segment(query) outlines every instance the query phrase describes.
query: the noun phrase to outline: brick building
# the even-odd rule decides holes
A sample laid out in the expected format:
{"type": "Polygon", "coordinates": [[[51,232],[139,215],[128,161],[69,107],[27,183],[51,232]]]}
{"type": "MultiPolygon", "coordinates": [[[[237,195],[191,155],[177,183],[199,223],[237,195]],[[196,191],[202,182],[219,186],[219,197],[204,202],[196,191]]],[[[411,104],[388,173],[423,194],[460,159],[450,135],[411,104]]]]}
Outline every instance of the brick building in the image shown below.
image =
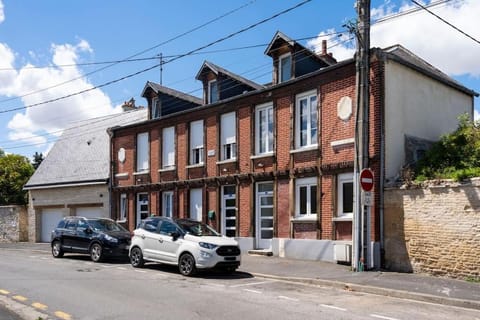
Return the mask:
{"type": "MultiPolygon", "coordinates": [[[[111,149],[112,217],[124,222],[131,231],[141,219],[151,214],[178,217],[188,217],[209,223],[224,234],[238,238],[243,249],[271,250],[275,254],[286,257],[332,261],[349,259],[348,254],[341,258],[339,253],[351,244],[354,203],[354,144],[356,117],[355,95],[356,79],[354,59],[338,62],[327,52],[325,42],[320,54],[316,54],[278,31],[265,51],[273,63],[272,84],[259,85],[209,62],[203,63],[196,77],[203,83],[203,100],[148,81],[142,94],[148,102],[150,120],[111,129],[111,149]]],[[[441,134],[455,129],[458,115],[465,112],[473,114],[473,93],[401,46],[389,48],[371,50],[369,140],[369,165],[375,173],[374,202],[371,210],[370,235],[374,258],[371,266],[378,265],[383,239],[382,214],[383,183],[396,179],[402,167],[424,151],[426,142],[437,140],[441,134]]]]}

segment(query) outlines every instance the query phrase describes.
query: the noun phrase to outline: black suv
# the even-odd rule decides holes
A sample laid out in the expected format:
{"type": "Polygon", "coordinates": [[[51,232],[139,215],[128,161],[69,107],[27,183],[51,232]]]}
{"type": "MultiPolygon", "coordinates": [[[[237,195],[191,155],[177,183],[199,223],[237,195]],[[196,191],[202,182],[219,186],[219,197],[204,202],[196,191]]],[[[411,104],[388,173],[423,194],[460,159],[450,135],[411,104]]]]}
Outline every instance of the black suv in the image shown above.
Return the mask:
{"type": "Polygon", "coordinates": [[[101,261],[105,256],[128,257],[128,253],[131,236],[127,230],[113,220],[105,218],[87,218],[75,216],[76,217],[66,217],[61,220],[55,230],[52,231],[51,238],[52,255],[56,258],[61,258],[66,252],[75,253],[85,253],[90,255],[91,259],[95,262],[101,261]]]}

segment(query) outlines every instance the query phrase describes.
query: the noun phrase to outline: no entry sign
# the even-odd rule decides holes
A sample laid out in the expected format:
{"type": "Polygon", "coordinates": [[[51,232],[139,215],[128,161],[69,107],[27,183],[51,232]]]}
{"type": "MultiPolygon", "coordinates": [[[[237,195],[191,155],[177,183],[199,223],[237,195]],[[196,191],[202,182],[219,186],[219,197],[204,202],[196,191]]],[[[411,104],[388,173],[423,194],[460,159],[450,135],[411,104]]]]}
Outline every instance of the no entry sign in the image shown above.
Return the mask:
{"type": "Polygon", "coordinates": [[[360,174],[360,183],[362,190],[366,191],[367,192],[371,191],[373,189],[374,181],[373,171],[367,168],[365,169],[363,169],[360,174]]]}

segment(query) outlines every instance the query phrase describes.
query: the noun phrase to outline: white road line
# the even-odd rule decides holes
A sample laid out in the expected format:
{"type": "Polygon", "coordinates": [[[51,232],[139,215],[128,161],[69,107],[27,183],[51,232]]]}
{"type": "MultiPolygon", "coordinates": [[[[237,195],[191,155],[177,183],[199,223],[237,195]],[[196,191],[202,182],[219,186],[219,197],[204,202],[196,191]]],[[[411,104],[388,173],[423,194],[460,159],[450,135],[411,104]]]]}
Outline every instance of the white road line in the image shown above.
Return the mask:
{"type": "Polygon", "coordinates": [[[258,285],[268,283],[272,282],[270,281],[264,281],[262,282],[258,282],[242,284],[234,285],[230,286],[230,288],[235,288],[237,287],[248,286],[258,285]]]}
{"type": "Polygon", "coordinates": [[[278,298],[287,300],[292,301],[299,301],[299,299],[292,298],[285,296],[278,296],[278,298]]]}
{"type": "Polygon", "coordinates": [[[343,308],[330,305],[320,304],[320,306],[327,308],[333,309],[341,311],[347,311],[347,309],[343,308]]]}
{"type": "Polygon", "coordinates": [[[127,268],[123,267],[117,267],[118,270],[127,270],[127,268]]]}
{"type": "Polygon", "coordinates": [[[375,314],[370,314],[370,316],[375,318],[387,320],[399,320],[399,319],[391,317],[384,316],[375,314]]]}
{"type": "Polygon", "coordinates": [[[134,270],[135,272],[142,273],[147,273],[147,271],[141,270],[134,270]]]}
{"type": "Polygon", "coordinates": [[[243,291],[245,291],[253,293],[261,294],[263,292],[260,291],[248,289],[243,289],[243,291]]]}

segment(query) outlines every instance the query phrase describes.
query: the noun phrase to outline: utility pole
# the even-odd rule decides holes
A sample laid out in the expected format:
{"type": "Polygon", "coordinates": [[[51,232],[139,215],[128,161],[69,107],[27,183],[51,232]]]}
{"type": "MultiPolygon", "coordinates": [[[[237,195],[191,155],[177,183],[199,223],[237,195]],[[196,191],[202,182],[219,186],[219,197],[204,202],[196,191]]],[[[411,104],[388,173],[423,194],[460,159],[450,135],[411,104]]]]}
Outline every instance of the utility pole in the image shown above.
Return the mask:
{"type": "Polygon", "coordinates": [[[355,271],[363,271],[369,264],[369,260],[370,226],[370,207],[366,207],[362,200],[362,192],[360,186],[359,175],[362,170],[368,168],[369,150],[369,87],[370,55],[370,0],[357,0],[356,6],[358,17],[356,32],[356,94],[357,106],[355,136],[355,163],[354,167],[355,205],[353,222],[352,226],[353,252],[352,266],[355,271]]]}

